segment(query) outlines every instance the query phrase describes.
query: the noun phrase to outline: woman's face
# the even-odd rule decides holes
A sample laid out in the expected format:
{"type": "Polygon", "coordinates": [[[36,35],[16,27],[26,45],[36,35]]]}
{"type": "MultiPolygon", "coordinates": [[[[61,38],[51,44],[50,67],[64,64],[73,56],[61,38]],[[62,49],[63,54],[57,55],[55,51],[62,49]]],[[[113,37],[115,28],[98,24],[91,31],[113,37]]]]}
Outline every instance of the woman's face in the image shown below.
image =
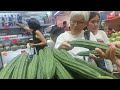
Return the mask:
{"type": "Polygon", "coordinates": [[[87,23],[86,22],[82,16],[73,16],[75,17],[71,18],[70,23],[70,30],[76,32],[81,32],[87,25],[87,23]]]}
{"type": "Polygon", "coordinates": [[[96,15],[96,16],[89,20],[87,28],[89,28],[87,29],[93,32],[99,29],[99,19],[100,19],[98,15],[96,15]]]}

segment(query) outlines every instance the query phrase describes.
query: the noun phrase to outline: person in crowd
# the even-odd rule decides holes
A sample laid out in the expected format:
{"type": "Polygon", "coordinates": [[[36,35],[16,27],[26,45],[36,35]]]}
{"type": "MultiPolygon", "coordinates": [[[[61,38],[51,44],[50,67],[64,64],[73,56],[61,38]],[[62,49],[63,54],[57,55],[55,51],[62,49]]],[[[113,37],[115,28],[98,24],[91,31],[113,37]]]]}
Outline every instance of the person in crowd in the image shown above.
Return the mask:
{"type": "Polygon", "coordinates": [[[69,31],[69,27],[67,25],[67,21],[63,21],[63,25],[62,29],[65,31],[69,31]]]}
{"type": "Polygon", "coordinates": [[[54,29],[58,28],[57,23],[54,27],[53,25],[52,28],[49,33],[51,33],[54,29]]]}
{"type": "Polygon", "coordinates": [[[111,28],[109,28],[109,27],[105,22],[103,25],[103,29],[106,33],[108,35],[112,35],[110,34],[115,33],[115,30],[111,28]]]}
{"type": "Polygon", "coordinates": [[[5,14],[4,17],[5,23],[7,20],[7,16],[5,14]]]}
{"type": "MultiPolygon", "coordinates": [[[[108,44],[109,42],[109,40],[106,34],[103,30],[99,30],[99,23],[100,17],[99,13],[95,12],[90,12],[90,15],[87,27],[87,31],[88,30],[93,33],[93,34],[96,38],[98,43],[99,42],[100,42],[108,44]]],[[[100,58],[100,59],[98,60],[102,60],[98,63],[99,62],[95,60],[97,60],[99,59],[94,59],[96,62],[96,63],[98,66],[99,67],[105,70],[107,69],[108,70],[111,72],[113,71],[113,67],[111,61],[109,60],[100,58]]]]}
{"type": "Polygon", "coordinates": [[[109,42],[109,40],[106,34],[103,30],[99,30],[99,22],[100,18],[99,13],[95,12],[90,12],[90,17],[88,22],[87,29],[91,31],[93,34],[93,36],[94,34],[98,42],[102,42],[108,44],[109,42]]]}
{"type": "MultiPolygon", "coordinates": [[[[32,18],[28,21],[28,26],[25,26],[26,25],[20,24],[20,23],[16,22],[17,25],[19,25],[22,28],[31,33],[32,33],[33,36],[33,43],[30,43],[30,45],[31,47],[35,47],[36,48],[37,54],[39,54],[39,50],[42,49],[47,45],[47,42],[44,36],[43,35],[40,30],[41,29],[40,22],[36,18],[32,18]],[[28,27],[29,26],[29,27],[28,27]]],[[[35,50],[34,53],[35,53],[35,50]]]]}
{"type": "MultiPolygon", "coordinates": [[[[55,48],[61,49],[65,49],[68,50],[69,53],[74,56],[77,56],[78,53],[82,51],[88,51],[88,49],[81,47],[74,47],[73,49],[69,43],[69,41],[84,39],[85,39],[84,32],[86,31],[82,30],[87,26],[87,23],[89,19],[89,13],[91,12],[87,11],[71,11],[70,18],[70,31],[67,31],[63,33],[58,36],[55,44],[55,48]]],[[[88,40],[97,41],[94,35],[90,32],[90,39],[88,40]]],[[[79,58],[84,59],[83,57],[79,57],[78,55],[79,58]]]]}
{"type": "Polygon", "coordinates": [[[62,33],[64,33],[64,29],[63,31],[62,29],[58,27],[53,29],[52,30],[50,34],[50,40],[47,40],[47,43],[50,48],[54,48],[57,37],[62,33]]]}
{"type": "Polygon", "coordinates": [[[7,21],[7,17],[8,16],[4,15],[4,26],[7,26],[8,25],[7,21]]]}
{"type": "Polygon", "coordinates": [[[17,17],[17,21],[20,23],[22,23],[22,16],[18,14],[17,17]]]}
{"type": "Polygon", "coordinates": [[[16,24],[16,20],[18,23],[17,19],[17,16],[15,15],[13,15],[13,26],[17,25],[16,24]]]}
{"type": "Polygon", "coordinates": [[[11,17],[11,24],[13,27],[14,22],[13,24],[13,18],[14,20],[13,15],[9,16],[11,17]]]}
{"type": "Polygon", "coordinates": [[[2,26],[3,28],[5,24],[5,20],[3,16],[2,18],[2,26]]]}
{"type": "Polygon", "coordinates": [[[9,26],[13,25],[12,24],[12,19],[9,15],[8,18],[8,22],[9,20],[8,25],[9,26]]]}
{"type": "Polygon", "coordinates": [[[110,46],[107,50],[108,51],[104,52],[99,48],[94,49],[96,50],[96,51],[100,56],[100,57],[108,59],[112,61],[112,63],[117,65],[117,68],[120,73],[120,57],[117,57],[116,54],[116,48],[120,48],[120,41],[116,41],[116,42],[109,43],[109,47],[110,46]]]}
{"type": "Polygon", "coordinates": [[[19,21],[19,17],[20,17],[18,13],[17,18],[18,23],[19,21]]]}

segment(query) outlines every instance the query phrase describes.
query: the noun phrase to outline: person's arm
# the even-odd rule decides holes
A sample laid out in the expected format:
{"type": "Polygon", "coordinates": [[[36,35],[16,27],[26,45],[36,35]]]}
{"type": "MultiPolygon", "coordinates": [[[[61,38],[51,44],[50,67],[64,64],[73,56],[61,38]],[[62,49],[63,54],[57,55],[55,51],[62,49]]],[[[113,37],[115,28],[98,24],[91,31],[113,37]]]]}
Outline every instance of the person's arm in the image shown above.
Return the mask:
{"type": "Polygon", "coordinates": [[[32,30],[27,26],[23,24],[21,24],[17,22],[16,23],[16,24],[25,30],[29,32],[32,32],[32,30]]]}
{"type": "Polygon", "coordinates": [[[36,31],[37,36],[41,42],[42,43],[32,44],[35,46],[42,46],[47,45],[47,42],[45,38],[41,32],[40,31],[36,31]]]}
{"type": "Polygon", "coordinates": [[[63,42],[62,42],[58,49],[63,49],[70,50],[72,48],[70,44],[67,43],[70,41],[65,41],[63,42]]]}

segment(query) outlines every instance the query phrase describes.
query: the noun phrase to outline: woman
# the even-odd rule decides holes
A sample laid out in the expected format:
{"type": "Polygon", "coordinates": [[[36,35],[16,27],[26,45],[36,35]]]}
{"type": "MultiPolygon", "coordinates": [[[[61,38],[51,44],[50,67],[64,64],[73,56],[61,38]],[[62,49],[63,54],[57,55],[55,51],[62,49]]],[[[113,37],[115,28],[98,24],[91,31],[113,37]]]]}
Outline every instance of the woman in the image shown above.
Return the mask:
{"type": "MultiPolygon", "coordinates": [[[[39,54],[39,50],[44,48],[47,44],[45,37],[43,35],[40,31],[41,25],[40,27],[40,23],[36,18],[32,18],[28,21],[28,25],[29,27],[26,26],[17,22],[15,23],[18,25],[22,28],[31,33],[32,33],[33,37],[33,43],[30,43],[30,45],[31,47],[35,47],[37,51],[37,54],[39,54]]],[[[35,54],[35,49],[34,52],[35,54]]]]}
{"type": "MultiPolygon", "coordinates": [[[[87,30],[91,31],[96,38],[98,42],[102,42],[108,44],[109,42],[109,40],[106,34],[103,30],[99,30],[99,23],[100,17],[99,13],[95,12],[90,12],[90,15],[87,27],[87,30]]],[[[96,61],[97,64],[100,68],[109,70],[111,73],[113,71],[113,67],[111,61],[106,59],[105,60],[101,58],[101,60],[98,64],[98,61],[96,61]]]]}
{"type": "Polygon", "coordinates": [[[102,42],[108,44],[109,42],[109,40],[106,34],[103,30],[99,30],[99,23],[100,17],[99,13],[95,12],[90,12],[90,17],[88,22],[87,29],[91,31],[96,38],[98,42],[102,42]]]}
{"type": "MultiPolygon", "coordinates": [[[[70,18],[70,31],[67,31],[59,35],[57,39],[55,44],[55,48],[59,48],[59,49],[63,48],[68,50],[69,53],[75,56],[80,52],[83,51],[88,51],[88,49],[81,47],[75,47],[71,49],[70,43],[69,45],[68,42],[74,40],[85,39],[84,34],[84,30],[83,30],[87,25],[87,23],[89,19],[89,12],[87,11],[71,11],[70,18]]],[[[95,37],[90,31],[90,40],[95,41],[96,41],[95,37]]],[[[83,60],[83,57],[79,57],[82,58],[83,60]]]]}

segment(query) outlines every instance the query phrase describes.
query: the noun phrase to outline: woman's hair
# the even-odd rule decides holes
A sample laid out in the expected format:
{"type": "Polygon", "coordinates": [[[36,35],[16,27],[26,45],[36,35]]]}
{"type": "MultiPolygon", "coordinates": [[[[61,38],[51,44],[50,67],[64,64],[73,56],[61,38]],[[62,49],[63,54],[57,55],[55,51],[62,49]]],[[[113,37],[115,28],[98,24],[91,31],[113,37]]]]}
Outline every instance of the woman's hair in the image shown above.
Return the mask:
{"type": "Polygon", "coordinates": [[[98,16],[100,19],[100,17],[99,13],[95,12],[90,12],[89,19],[90,20],[96,16],[98,16]]]}
{"type": "Polygon", "coordinates": [[[82,16],[85,20],[86,21],[90,20],[89,19],[90,14],[89,16],[90,12],[88,11],[71,11],[70,18],[70,19],[76,16],[82,16]]]}
{"type": "Polygon", "coordinates": [[[39,30],[41,28],[40,23],[36,18],[31,18],[28,22],[28,24],[29,28],[35,30],[39,30]]]}

